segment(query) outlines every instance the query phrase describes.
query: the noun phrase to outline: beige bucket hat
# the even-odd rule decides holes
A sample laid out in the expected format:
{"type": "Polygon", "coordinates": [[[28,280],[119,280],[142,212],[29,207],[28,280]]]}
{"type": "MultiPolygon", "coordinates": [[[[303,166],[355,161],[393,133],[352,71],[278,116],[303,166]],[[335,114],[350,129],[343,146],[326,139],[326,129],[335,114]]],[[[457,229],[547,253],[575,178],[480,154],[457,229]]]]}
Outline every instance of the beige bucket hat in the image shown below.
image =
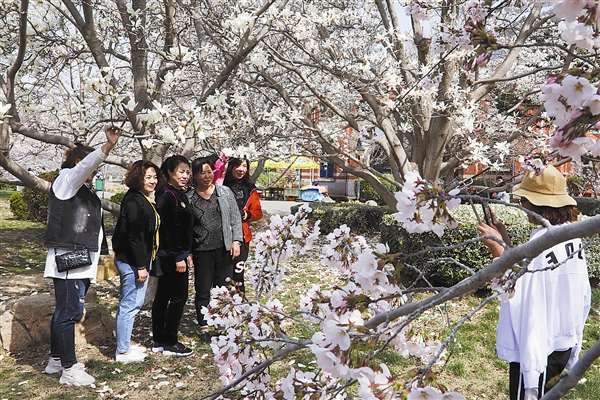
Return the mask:
{"type": "Polygon", "coordinates": [[[528,201],[537,206],[547,206],[555,208],[559,208],[569,205],[577,205],[576,200],[567,194],[567,190],[566,180],[560,171],[553,166],[548,166],[541,175],[534,178],[532,173],[527,174],[523,179],[519,188],[514,191],[513,194],[521,197],[525,197],[528,201]]]}

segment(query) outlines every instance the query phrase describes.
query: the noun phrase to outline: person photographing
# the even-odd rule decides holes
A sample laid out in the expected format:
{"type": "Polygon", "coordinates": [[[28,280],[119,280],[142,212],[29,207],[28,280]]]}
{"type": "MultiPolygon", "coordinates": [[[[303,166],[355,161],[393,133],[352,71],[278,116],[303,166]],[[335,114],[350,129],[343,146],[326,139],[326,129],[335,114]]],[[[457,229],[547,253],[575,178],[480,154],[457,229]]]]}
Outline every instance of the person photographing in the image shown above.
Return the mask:
{"type": "MultiPolygon", "coordinates": [[[[581,350],[584,326],[591,306],[591,294],[586,261],[581,239],[571,239],[544,251],[523,267],[528,269],[515,283],[514,296],[501,304],[500,316],[497,331],[496,349],[498,357],[509,363],[510,400],[529,400],[540,399],[549,388],[547,383],[575,364],[581,350]]],[[[568,224],[575,221],[579,212],[576,201],[567,194],[565,177],[551,165],[540,176],[526,175],[514,194],[521,197],[521,206],[533,212],[549,221],[554,226],[568,224]]],[[[501,233],[505,226],[494,218],[493,225],[482,223],[478,227],[481,236],[492,237],[505,242],[501,233]]],[[[494,257],[501,257],[505,248],[497,241],[487,237],[484,242],[494,257]]],[[[530,241],[548,233],[548,228],[541,227],[533,230],[530,241]]],[[[528,213],[529,223],[542,225],[540,218],[528,213]]]]}

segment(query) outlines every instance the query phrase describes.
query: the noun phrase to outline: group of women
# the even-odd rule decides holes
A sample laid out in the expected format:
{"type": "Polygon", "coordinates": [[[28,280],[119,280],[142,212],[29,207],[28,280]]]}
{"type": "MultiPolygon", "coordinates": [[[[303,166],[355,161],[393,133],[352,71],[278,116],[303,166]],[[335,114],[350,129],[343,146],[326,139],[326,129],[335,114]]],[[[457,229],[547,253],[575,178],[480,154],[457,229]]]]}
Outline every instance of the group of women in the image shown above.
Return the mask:
{"type": "MultiPolygon", "coordinates": [[[[189,272],[193,269],[196,295],[195,302],[201,342],[209,344],[211,335],[201,309],[210,302],[210,289],[235,283],[243,290],[244,268],[251,236],[249,223],[263,217],[258,194],[248,176],[249,161],[245,158],[234,158],[229,161],[223,186],[214,184],[214,157],[198,158],[191,163],[184,156],[175,155],[166,159],[160,167],[146,160],[135,161],[127,171],[124,182],[129,188],[123,199],[113,238],[115,261],[121,280],[120,297],[116,315],[116,360],[122,362],[142,362],[147,355],[144,347],[132,345],[130,341],[135,317],[144,303],[149,276],[157,276],[158,282],[152,309],[153,351],[165,355],[188,356],[193,351],[178,341],[179,326],[188,296],[189,272]],[[156,204],[151,199],[154,192],[156,204]]],[[[120,131],[112,126],[105,129],[107,143],[97,150],[84,146],[78,146],[68,151],[58,178],[53,182],[49,203],[49,213],[45,245],[49,248],[44,276],[54,279],[56,308],[51,324],[51,354],[45,373],[62,373],[59,383],[86,387],[96,380],[85,371],[85,366],[77,361],[75,353],[74,324],[83,317],[85,293],[96,276],[99,254],[108,250],[103,225],[101,202],[89,187],[100,164],[117,142],[120,131]],[[79,249],[88,249],[92,264],[59,273],[55,256],[79,249]]]]}

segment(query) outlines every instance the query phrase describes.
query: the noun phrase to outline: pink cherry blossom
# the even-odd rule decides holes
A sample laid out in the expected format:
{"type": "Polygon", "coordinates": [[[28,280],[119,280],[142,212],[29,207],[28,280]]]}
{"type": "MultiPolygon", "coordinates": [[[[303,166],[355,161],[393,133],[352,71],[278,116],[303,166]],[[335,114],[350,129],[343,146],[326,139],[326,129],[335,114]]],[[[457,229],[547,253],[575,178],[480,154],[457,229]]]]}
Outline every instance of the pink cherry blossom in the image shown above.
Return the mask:
{"type": "Polygon", "coordinates": [[[580,137],[571,141],[569,145],[558,147],[558,153],[565,157],[572,157],[575,162],[581,162],[581,155],[585,154],[594,147],[594,140],[586,137],[580,137]]]}
{"type": "Polygon", "coordinates": [[[543,94],[539,96],[541,100],[547,102],[551,101],[556,102],[558,101],[562,93],[562,86],[559,84],[553,83],[549,83],[543,86],[541,90],[543,94]]]}
{"type": "Polygon", "coordinates": [[[591,150],[590,149],[591,154],[595,157],[599,157],[600,155],[600,140],[596,140],[591,150]]]}
{"type": "Polygon", "coordinates": [[[562,93],[569,105],[573,107],[580,107],[597,92],[597,88],[592,85],[587,78],[568,75],[563,79],[562,84],[563,88],[562,93]]]}
{"type": "Polygon", "coordinates": [[[596,94],[589,98],[584,105],[586,108],[587,106],[592,114],[593,115],[599,115],[600,113],[600,95],[596,94]]]}
{"type": "Polygon", "coordinates": [[[547,3],[553,5],[553,10],[557,18],[563,18],[568,21],[573,21],[577,19],[583,12],[584,7],[587,5],[587,1],[583,0],[571,0],[567,1],[561,0],[548,0],[547,3]]]}
{"type": "Polygon", "coordinates": [[[431,387],[426,387],[424,388],[418,388],[410,392],[407,396],[407,400],[441,400],[441,393],[435,389],[431,387]]]}
{"type": "Polygon", "coordinates": [[[558,130],[552,138],[551,138],[549,143],[551,147],[558,148],[568,146],[570,143],[570,141],[564,137],[564,133],[563,130],[558,130]]]}

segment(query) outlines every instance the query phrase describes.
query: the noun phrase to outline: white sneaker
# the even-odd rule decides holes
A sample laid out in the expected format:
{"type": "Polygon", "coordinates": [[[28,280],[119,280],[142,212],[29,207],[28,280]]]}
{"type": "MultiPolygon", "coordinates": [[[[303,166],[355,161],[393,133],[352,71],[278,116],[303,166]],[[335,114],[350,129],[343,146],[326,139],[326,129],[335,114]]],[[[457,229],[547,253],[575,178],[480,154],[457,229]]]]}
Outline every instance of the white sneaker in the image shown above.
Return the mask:
{"type": "Polygon", "coordinates": [[[81,363],[77,363],[68,369],[64,369],[61,378],[59,379],[59,383],[62,384],[77,386],[87,386],[92,384],[95,382],[95,378],[85,372],[85,366],[81,363]]]}
{"type": "Polygon", "coordinates": [[[62,367],[60,359],[56,360],[51,357],[50,356],[48,363],[43,372],[47,374],[54,374],[63,371],[63,367],[62,367]]]}
{"type": "Polygon", "coordinates": [[[130,348],[130,350],[142,353],[145,353],[147,350],[147,348],[142,346],[135,345],[131,345],[130,348]]]}
{"type": "Polygon", "coordinates": [[[137,362],[143,362],[147,355],[145,353],[131,349],[131,350],[128,354],[126,353],[122,353],[124,354],[117,353],[115,356],[115,360],[118,362],[126,363],[137,362]]]}
{"type": "Polygon", "coordinates": [[[162,353],[164,350],[164,346],[163,346],[159,344],[155,344],[151,349],[153,353],[162,353]]]}

